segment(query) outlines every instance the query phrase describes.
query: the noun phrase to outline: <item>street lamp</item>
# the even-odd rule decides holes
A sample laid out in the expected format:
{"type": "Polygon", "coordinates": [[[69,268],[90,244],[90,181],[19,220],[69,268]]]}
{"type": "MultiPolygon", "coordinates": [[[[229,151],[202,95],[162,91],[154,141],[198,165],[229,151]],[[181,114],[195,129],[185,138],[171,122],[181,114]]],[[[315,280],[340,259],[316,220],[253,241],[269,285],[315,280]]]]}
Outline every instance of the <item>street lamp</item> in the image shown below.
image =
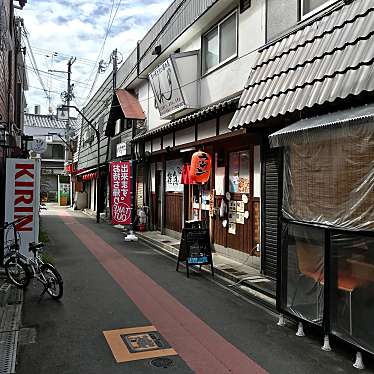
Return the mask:
{"type": "Polygon", "coordinates": [[[76,110],[88,124],[94,131],[97,139],[97,193],[97,203],[96,222],[100,224],[100,217],[101,195],[100,191],[101,187],[100,166],[100,133],[92,123],[76,106],[72,105],[62,105],[62,108],[72,108],[76,110]]]}

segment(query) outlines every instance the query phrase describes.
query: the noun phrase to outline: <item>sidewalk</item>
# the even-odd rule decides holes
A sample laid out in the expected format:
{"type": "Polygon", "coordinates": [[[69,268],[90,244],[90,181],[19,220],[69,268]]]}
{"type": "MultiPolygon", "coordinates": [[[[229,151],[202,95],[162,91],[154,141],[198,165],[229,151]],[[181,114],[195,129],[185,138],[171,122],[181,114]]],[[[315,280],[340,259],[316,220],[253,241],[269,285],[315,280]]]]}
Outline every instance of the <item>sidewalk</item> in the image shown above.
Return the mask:
{"type": "MultiPolygon", "coordinates": [[[[275,280],[263,276],[254,266],[250,266],[253,257],[249,256],[243,263],[230,259],[219,253],[213,253],[213,260],[215,273],[231,281],[235,287],[240,288],[242,291],[247,292],[267,303],[270,307],[275,308],[276,284],[275,280]]],[[[145,232],[136,232],[136,234],[141,241],[174,257],[178,257],[180,240],[167,235],[162,235],[156,231],[149,231],[145,232]]]]}

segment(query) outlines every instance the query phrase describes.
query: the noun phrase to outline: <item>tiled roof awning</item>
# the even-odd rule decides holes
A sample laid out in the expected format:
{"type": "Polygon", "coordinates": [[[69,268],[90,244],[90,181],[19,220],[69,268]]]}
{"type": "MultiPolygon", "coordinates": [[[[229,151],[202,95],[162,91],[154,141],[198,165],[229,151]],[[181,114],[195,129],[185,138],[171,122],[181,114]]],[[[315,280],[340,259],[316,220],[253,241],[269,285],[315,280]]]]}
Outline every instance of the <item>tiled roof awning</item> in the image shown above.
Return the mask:
{"type": "Polygon", "coordinates": [[[311,136],[315,135],[320,130],[329,130],[338,128],[343,128],[346,126],[366,123],[374,121],[374,104],[373,104],[327,114],[311,118],[301,120],[274,133],[269,136],[269,139],[271,147],[281,147],[292,143],[293,142],[298,142],[302,141],[309,142],[311,136]]]}
{"type": "MultiPolygon", "coordinates": [[[[66,129],[66,121],[58,120],[57,116],[53,115],[31,114],[25,112],[24,118],[25,122],[24,125],[30,127],[46,128],[55,129],[66,129]]],[[[73,129],[77,129],[78,127],[77,119],[70,117],[70,125],[73,129]]]]}
{"type": "Polygon", "coordinates": [[[240,100],[238,109],[230,125],[231,129],[249,125],[259,121],[311,107],[315,105],[333,101],[338,98],[345,98],[349,95],[357,95],[365,91],[374,91],[374,0],[356,0],[342,7],[341,3],[333,10],[313,22],[302,27],[260,51],[240,100]]]}
{"type": "Polygon", "coordinates": [[[137,98],[130,92],[124,89],[117,89],[113,96],[110,113],[108,121],[108,125],[106,129],[106,135],[112,136],[114,131],[115,122],[117,119],[124,118],[134,120],[145,120],[145,115],[141,106],[137,98]]]}
{"type": "Polygon", "coordinates": [[[148,131],[133,138],[132,142],[138,142],[153,138],[153,137],[162,135],[172,131],[182,129],[190,126],[196,123],[213,118],[218,115],[219,115],[234,111],[237,107],[239,96],[236,96],[228,98],[224,100],[208,106],[188,115],[148,131]]]}

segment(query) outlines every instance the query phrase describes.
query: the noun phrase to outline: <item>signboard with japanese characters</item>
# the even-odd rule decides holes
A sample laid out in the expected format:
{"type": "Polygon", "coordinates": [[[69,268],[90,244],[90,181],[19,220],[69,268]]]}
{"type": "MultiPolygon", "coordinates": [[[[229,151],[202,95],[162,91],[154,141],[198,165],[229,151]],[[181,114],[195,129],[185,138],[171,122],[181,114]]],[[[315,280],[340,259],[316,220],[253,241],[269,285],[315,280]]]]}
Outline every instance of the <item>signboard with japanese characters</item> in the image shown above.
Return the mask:
{"type": "Polygon", "coordinates": [[[184,190],[184,186],[185,185],[181,184],[183,164],[182,159],[178,159],[176,160],[172,160],[166,161],[166,192],[183,192],[184,190]]]}
{"type": "Polygon", "coordinates": [[[126,156],[127,154],[127,144],[125,143],[119,143],[118,145],[117,143],[116,151],[116,155],[117,157],[126,156]]]}
{"type": "Polygon", "coordinates": [[[131,164],[130,160],[125,162],[112,162],[110,165],[111,191],[111,196],[112,224],[115,225],[119,224],[124,225],[132,224],[131,223],[131,164]]]}
{"type": "Polygon", "coordinates": [[[153,71],[149,76],[149,80],[155,97],[155,102],[159,111],[160,115],[162,119],[171,119],[175,113],[188,109],[196,109],[199,107],[198,80],[198,74],[199,54],[197,50],[188,52],[173,54],[153,71]]]}
{"type": "Polygon", "coordinates": [[[186,108],[186,104],[181,90],[171,58],[169,58],[154,70],[149,76],[151,85],[160,114],[161,118],[165,118],[171,114],[186,108]]]}

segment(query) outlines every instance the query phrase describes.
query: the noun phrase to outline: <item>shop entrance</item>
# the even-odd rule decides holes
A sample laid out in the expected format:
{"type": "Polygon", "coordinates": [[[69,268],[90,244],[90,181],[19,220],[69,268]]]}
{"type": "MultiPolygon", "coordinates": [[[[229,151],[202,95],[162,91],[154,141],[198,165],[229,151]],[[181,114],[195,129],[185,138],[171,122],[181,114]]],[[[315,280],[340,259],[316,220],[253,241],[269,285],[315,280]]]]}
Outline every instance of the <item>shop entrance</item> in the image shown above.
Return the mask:
{"type": "Polygon", "coordinates": [[[260,270],[260,213],[261,175],[260,146],[245,145],[233,147],[233,144],[225,144],[205,148],[212,156],[212,177],[206,185],[189,185],[185,192],[189,195],[188,219],[203,221],[207,228],[211,224],[210,231],[217,251],[228,257],[247,264],[260,270]]]}
{"type": "Polygon", "coordinates": [[[155,178],[156,200],[155,225],[157,230],[161,232],[161,213],[162,207],[161,203],[162,189],[162,171],[158,170],[156,170],[155,178]]]}

